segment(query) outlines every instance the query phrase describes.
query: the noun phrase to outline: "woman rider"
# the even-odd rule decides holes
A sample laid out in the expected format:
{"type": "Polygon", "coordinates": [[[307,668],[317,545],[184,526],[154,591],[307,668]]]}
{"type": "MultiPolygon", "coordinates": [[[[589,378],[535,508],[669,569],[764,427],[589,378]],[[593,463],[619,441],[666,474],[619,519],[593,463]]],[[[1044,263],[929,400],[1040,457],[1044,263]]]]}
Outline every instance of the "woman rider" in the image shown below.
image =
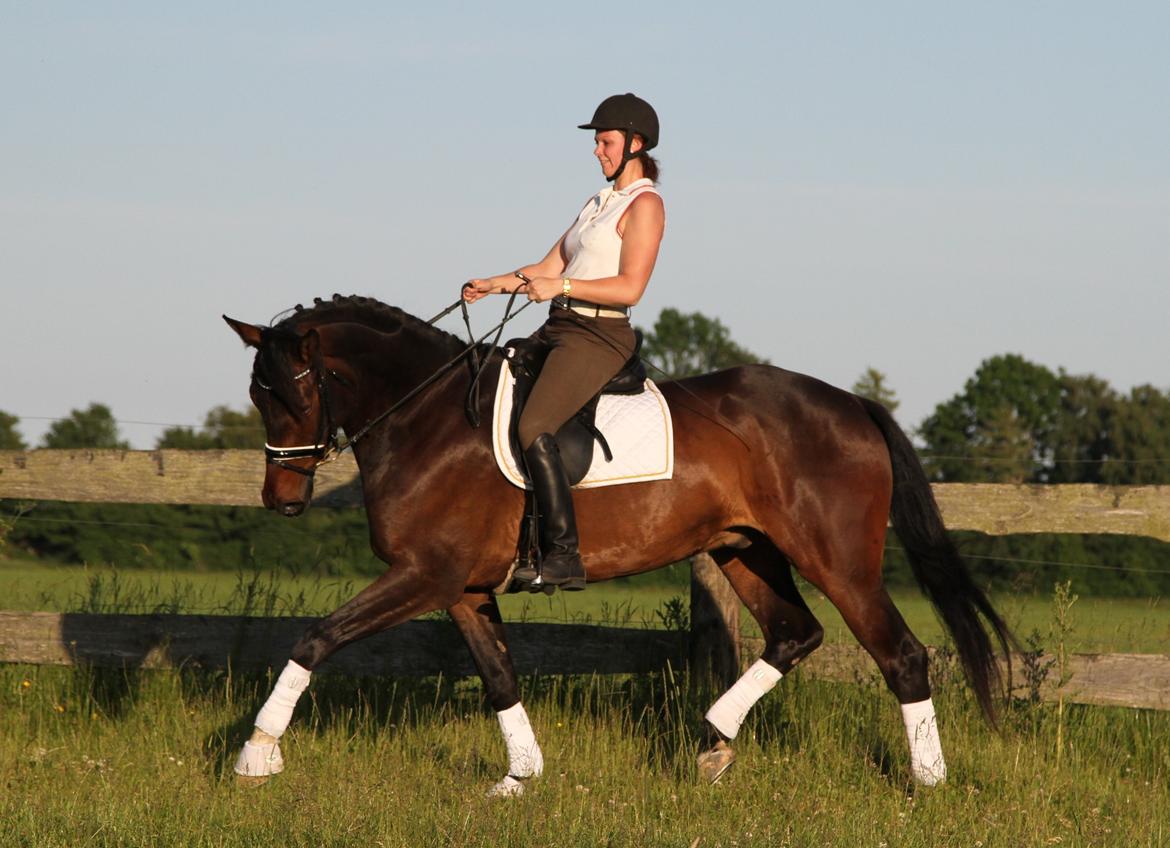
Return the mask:
{"type": "Polygon", "coordinates": [[[659,124],[655,110],[645,101],[628,92],[608,97],[598,106],[591,121],[578,127],[594,130],[594,153],[607,180],[612,183],[589,200],[575,221],[542,260],[506,274],[469,280],[462,293],[468,304],[490,293],[525,292],[530,301],[551,303],[548,319],[534,335],[551,349],[519,420],[519,437],[540,516],[541,582],[566,589],[584,589],[586,575],[580,559],[571,493],[554,434],[619,371],[634,351],[635,341],[628,310],[640,300],[655,265],[665,221],[664,205],[655,187],[659,165],[647,152],[658,144],[659,124]]]}

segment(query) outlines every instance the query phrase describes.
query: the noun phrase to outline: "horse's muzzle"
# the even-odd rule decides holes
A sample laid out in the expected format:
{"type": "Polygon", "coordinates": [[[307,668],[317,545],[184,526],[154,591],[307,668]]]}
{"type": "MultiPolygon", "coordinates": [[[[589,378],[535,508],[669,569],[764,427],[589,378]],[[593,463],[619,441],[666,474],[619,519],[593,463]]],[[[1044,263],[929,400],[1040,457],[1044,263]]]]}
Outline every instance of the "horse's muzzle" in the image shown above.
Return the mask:
{"type": "Polygon", "coordinates": [[[281,469],[275,465],[269,465],[261,495],[264,506],[286,517],[295,517],[304,513],[311,501],[313,489],[311,477],[280,473],[281,469]]]}

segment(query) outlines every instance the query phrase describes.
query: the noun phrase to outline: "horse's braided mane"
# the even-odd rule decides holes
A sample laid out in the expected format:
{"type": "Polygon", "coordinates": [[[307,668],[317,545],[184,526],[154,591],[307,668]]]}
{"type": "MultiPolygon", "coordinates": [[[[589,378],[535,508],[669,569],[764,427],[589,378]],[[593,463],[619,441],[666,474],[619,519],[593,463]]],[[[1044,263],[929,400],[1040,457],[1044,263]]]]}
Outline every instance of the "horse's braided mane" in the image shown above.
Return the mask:
{"type": "Polygon", "coordinates": [[[391,306],[371,297],[356,295],[343,296],[335,293],[330,299],[314,298],[313,305],[307,308],[299,303],[271,326],[273,330],[298,332],[305,328],[334,323],[347,322],[359,323],[381,332],[395,332],[407,327],[432,336],[450,346],[461,346],[463,342],[452,334],[437,328],[397,307],[391,306]]]}

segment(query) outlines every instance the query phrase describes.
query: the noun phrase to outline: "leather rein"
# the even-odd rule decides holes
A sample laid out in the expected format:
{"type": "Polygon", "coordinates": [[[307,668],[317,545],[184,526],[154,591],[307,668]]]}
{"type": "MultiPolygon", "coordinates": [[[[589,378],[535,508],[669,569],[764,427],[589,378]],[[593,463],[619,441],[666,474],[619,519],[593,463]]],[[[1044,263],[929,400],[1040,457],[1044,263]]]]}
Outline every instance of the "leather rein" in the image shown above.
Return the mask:
{"type": "MultiPolygon", "coordinates": [[[[473,376],[466,403],[466,413],[473,427],[479,426],[478,401],[479,379],[488,360],[498,347],[498,342],[504,326],[533,302],[529,301],[513,312],[512,308],[518,292],[514,291],[509,298],[503,319],[477,340],[472,332],[466,302],[462,297],[425,323],[431,326],[460,306],[470,342],[461,352],[446,362],[427,378],[390,407],[367,422],[343,443],[340,441],[329,398],[328,378],[332,377],[344,386],[350,384],[334,370],[326,368],[319,349],[309,367],[292,377],[296,382],[316,372],[316,390],[323,414],[315,444],[281,447],[265,443],[264,449],[267,463],[312,479],[318,467],[334,460],[366,435],[376,425],[399,409],[439,379],[467,355],[471,353],[473,376]],[[477,349],[492,333],[496,334],[486,354],[480,359],[477,349]],[[307,468],[292,464],[290,460],[313,458],[315,463],[307,468]]],[[[256,378],[257,384],[267,392],[272,388],[256,378]]]]}

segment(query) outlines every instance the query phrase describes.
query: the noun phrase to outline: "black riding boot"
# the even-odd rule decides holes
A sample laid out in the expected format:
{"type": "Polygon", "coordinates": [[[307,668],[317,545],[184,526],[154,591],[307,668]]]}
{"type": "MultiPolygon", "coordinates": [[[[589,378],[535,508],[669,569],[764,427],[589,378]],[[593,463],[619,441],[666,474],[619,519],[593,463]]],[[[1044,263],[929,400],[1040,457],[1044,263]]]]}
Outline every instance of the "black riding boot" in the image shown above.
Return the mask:
{"type": "Polygon", "coordinates": [[[578,537],[570,487],[555,438],[543,432],[524,453],[540,517],[539,528],[541,556],[539,583],[567,590],[580,590],[585,588],[585,571],[578,552],[578,537]]]}

